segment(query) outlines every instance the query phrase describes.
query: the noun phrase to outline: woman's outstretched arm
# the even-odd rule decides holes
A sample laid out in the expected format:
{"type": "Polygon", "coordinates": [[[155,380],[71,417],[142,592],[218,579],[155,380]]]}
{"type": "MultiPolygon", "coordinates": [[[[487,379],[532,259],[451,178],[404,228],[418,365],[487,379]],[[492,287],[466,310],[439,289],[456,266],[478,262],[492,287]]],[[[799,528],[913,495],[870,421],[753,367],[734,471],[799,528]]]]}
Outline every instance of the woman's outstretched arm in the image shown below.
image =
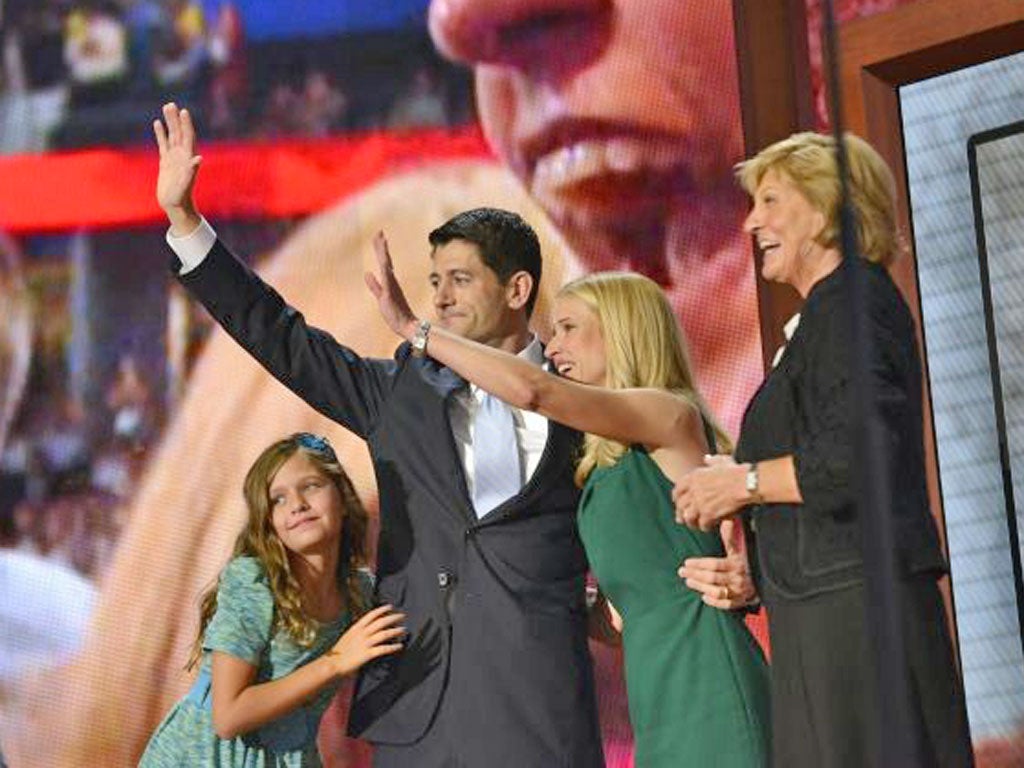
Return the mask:
{"type": "MultiPolygon", "coordinates": [[[[695,406],[677,395],[658,389],[635,389],[615,390],[579,383],[548,372],[517,356],[461,337],[435,325],[430,329],[426,351],[431,357],[512,406],[533,411],[573,428],[629,444],[638,443],[650,448],[675,447],[702,433],[700,414],[695,406]]],[[[379,274],[366,274],[366,281],[377,300],[383,318],[394,332],[410,341],[415,335],[420,323],[409,306],[395,274],[385,238],[380,232],[374,242],[379,274]]]]}

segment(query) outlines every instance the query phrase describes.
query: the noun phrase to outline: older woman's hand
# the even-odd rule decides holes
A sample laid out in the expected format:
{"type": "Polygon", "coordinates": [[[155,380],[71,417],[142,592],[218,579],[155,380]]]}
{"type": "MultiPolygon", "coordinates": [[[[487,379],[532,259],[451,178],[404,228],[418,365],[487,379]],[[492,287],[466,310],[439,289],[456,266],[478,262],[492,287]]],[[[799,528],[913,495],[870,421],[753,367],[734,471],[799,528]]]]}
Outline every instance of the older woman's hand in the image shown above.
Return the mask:
{"type": "Polygon", "coordinates": [[[678,482],[673,491],[677,522],[706,531],[714,529],[720,521],[736,514],[746,505],[749,495],[746,488],[746,470],[744,466],[736,464],[730,455],[705,456],[705,467],[691,471],[678,482]]]}

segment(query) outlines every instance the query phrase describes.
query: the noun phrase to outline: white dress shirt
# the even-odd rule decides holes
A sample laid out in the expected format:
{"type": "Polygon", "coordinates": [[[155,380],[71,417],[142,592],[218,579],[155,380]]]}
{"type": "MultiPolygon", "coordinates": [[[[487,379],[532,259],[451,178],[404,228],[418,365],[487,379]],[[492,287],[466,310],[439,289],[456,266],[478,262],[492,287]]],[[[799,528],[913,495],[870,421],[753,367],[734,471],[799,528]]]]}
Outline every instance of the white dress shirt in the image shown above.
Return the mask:
{"type": "MultiPolygon", "coordinates": [[[[456,446],[464,467],[469,495],[473,499],[475,470],[473,444],[474,418],[485,393],[473,383],[469,388],[461,390],[450,400],[449,417],[456,446]]],[[[514,420],[520,469],[524,475],[520,478],[522,486],[530,480],[540,461],[548,438],[548,419],[540,414],[510,406],[514,420]]],[[[543,351],[539,339],[535,338],[517,355],[537,365],[543,365],[543,351]]]]}
{"type": "MultiPolygon", "coordinates": [[[[469,388],[456,393],[450,402],[449,417],[456,447],[463,465],[470,498],[473,498],[474,482],[473,424],[476,411],[482,401],[483,393],[478,386],[471,384],[469,388]]],[[[540,462],[548,437],[549,424],[545,417],[530,411],[512,408],[523,484],[529,481],[540,462]]],[[[211,250],[216,240],[215,231],[203,217],[199,226],[190,234],[179,237],[174,236],[168,231],[166,241],[183,265],[179,273],[184,274],[199,266],[211,250]]],[[[537,365],[542,365],[544,361],[542,346],[535,336],[518,355],[537,365]]]]}
{"type": "Polygon", "coordinates": [[[781,360],[788,344],[796,330],[800,321],[801,313],[797,313],[790,317],[783,326],[784,342],[776,351],[773,357],[771,365],[772,368],[776,367],[781,360]]]}

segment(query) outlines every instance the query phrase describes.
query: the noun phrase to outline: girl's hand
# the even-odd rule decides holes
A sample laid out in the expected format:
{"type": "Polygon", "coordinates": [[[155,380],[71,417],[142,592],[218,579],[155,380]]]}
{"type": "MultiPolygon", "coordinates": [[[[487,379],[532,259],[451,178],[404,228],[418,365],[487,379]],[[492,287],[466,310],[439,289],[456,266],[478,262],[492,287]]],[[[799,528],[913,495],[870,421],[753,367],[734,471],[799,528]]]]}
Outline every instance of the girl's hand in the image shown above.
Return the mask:
{"type": "Polygon", "coordinates": [[[418,322],[395,275],[392,261],[385,236],[382,232],[377,232],[373,241],[379,275],[368,272],[364,275],[366,284],[377,300],[381,316],[392,331],[408,340],[414,336],[418,322]]]}
{"type": "Polygon", "coordinates": [[[384,605],[367,612],[344,633],[326,655],[334,661],[336,671],[339,676],[351,675],[367,662],[382,656],[394,653],[402,649],[403,643],[394,641],[406,633],[405,627],[399,624],[405,618],[405,614],[394,611],[392,605],[384,605]]]}

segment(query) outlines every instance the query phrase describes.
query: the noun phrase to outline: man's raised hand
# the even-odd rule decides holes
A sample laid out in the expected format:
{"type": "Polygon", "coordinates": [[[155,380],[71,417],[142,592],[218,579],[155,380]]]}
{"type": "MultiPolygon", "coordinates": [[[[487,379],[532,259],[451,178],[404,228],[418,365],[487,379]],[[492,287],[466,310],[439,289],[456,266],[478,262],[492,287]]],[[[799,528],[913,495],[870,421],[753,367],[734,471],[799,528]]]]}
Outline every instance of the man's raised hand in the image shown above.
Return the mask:
{"type": "Polygon", "coordinates": [[[377,274],[368,271],[364,276],[366,284],[377,300],[381,316],[390,329],[403,338],[411,339],[416,329],[417,320],[394,273],[393,264],[384,233],[378,231],[373,241],[377,267],[377,274]]]}
{"type": "Polygon", "coordinates": [[[200,218],[193,201],[192,192],[201,159],[195,152],[195,131],[191,116],[187,109],[180,109],[173,102],[163,105],[163,120],[154,120],[153,128],[159,151],[160,162],[156,193],[158,203],[167,215],[171,225],[171,234],[177,236],[188,235],[199,226],[200,218]]]}

